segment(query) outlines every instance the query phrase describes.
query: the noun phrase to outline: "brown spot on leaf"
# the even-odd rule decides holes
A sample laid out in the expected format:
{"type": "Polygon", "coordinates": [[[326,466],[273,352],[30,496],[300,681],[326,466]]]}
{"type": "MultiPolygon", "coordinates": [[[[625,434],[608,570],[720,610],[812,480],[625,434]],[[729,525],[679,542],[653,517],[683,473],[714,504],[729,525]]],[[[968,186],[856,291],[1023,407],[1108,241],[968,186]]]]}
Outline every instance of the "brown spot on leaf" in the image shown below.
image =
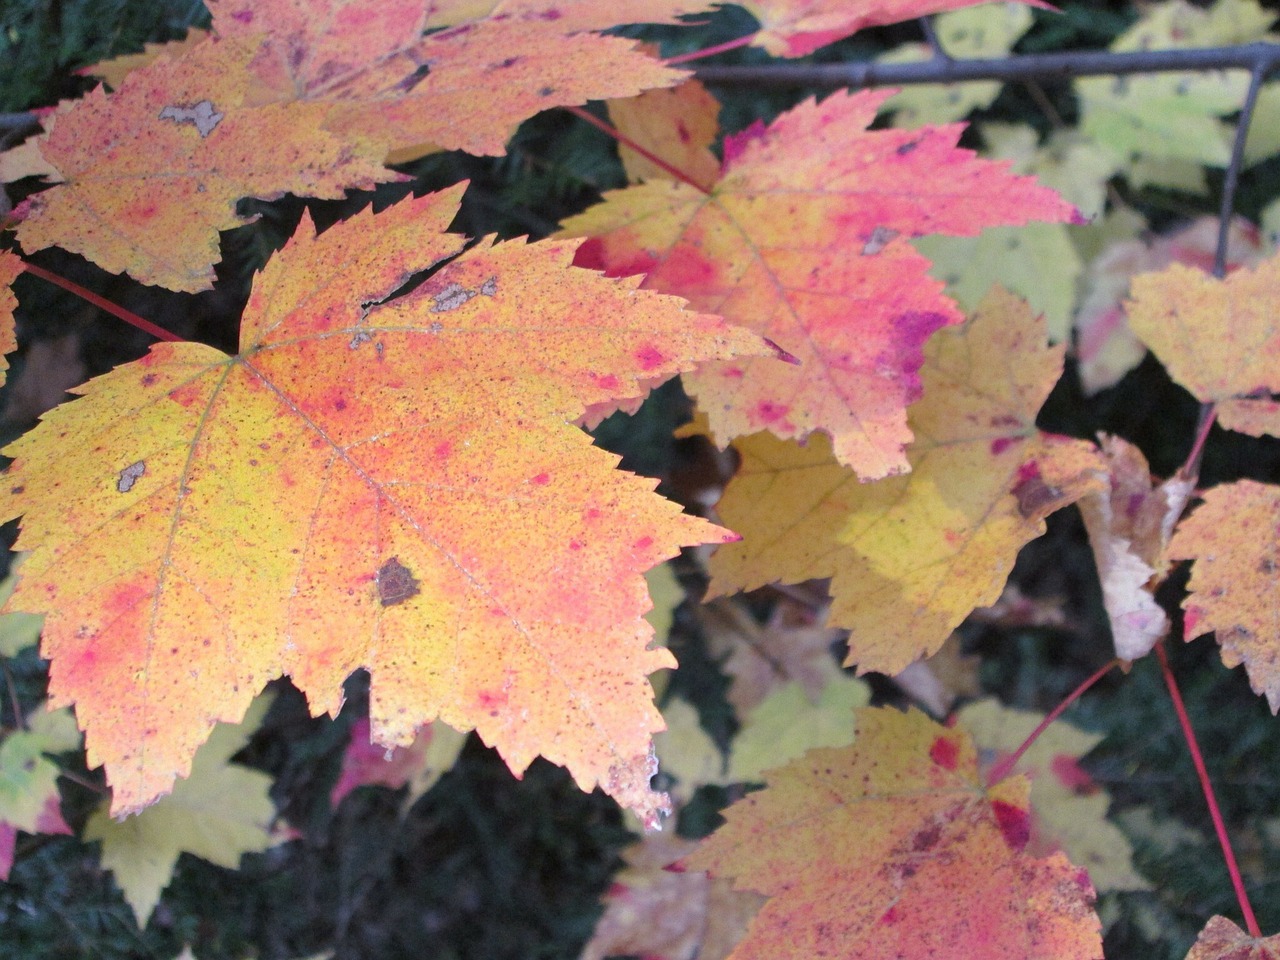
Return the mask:
{"type": "Polygon", "coordinates": [[[128,493],[145,473],[146,467],[144,461],[139,460],[126,467],[119,473],[116,486],[118,493],[128,493]]]}
{"type": "Polygon", "coordinates": [[[377,573],[376,581],[381,605],[385,607],[395,605],[406,601],[419,593],[419,584],[409,569],[393,557],[384,563],[377,573]]]}
{"type": "Polygon", "coordinates": [[[433,304],[431,312],[443,312],[456,309],[477,295],[477,291],[465,288],[457,283],[450,283],[443,288],[441,292],[432,297],[433,304]]]}
{"type": "Polygon", "coordinates": [[[159,119],[171,120],[178,124],[189,123],[195,126],[200,136],[206,138],[224,117],[223,113],[217,112],[212,102],[206,99],[188,106],[170,105],[163,108],[159,115],[159,119]]]}

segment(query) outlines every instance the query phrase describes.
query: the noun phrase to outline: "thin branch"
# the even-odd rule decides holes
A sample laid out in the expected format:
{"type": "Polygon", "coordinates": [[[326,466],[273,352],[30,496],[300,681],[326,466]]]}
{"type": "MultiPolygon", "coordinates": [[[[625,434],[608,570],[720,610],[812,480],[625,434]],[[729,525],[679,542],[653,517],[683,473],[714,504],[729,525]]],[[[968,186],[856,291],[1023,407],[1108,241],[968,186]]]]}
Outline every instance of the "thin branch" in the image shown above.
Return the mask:
{"type": "Polygon", "coordinates": [[[1246,926],[1251,936],[1259,938],[1263,935],[1253,912],[1213,789],[1196,737],[1162,643],[1156,643],[1155,650],[1161,666],[1162,673],[1206,799],[1211,817],[1246,926]]]}
{"type": "Polygon", "coordinates": [[[1261,41],[1237,46],[1126,52],[1092,51],[1015,55],[992,59],[935,59],[913,63],[883,63],[868,61],[833,64],[776,64],[761,66],[712,66],[699,68],[694,75],[704,83],[741,86],[833,88],[956,82],[976,80],[1022,81],[1036,79],[1068,79],[1087,76],[1235,69],[1260,71],[1264,78],[1280,67],[1280,45],[1261,41]]]}
{"type": "Polygon", "coordinates": [[[1236,128],[1231,159],[1225,172],[1220,209],[1220,220],[1213,271],[1213,275],[1220,279],[1225,276],[1230,224],[1234,211],[1234,201],[1244,160],[1245,148],[1259,93],[1267,72],[1260,64],[1255,64],[1251,74],[1251,80],[1236,128]]]}
{"type": "Polygon", "coordinates": [[[162,340],[173,342],[182,342],[182,338],[75,283],[54,273],[29,262],[24,262],[24,271],[63,288],[116,317],[162,340]]]}
{"type": "Polygon", "coordinates": [[[1043,719],[1032,732],[1012,754],[1006,756],[996,763],[988,773],[986,780],[988,786],[993,786],[1008,776],[1025,753],[1036,740],[1067,708],[1121,662],[1118,658],[1109,661],[1088,677],[1048,714],[1043,719]]]}
{"type": "Polygon", "coordinates": [[[687,174],[667,161],[637,143],[609,124],[596,117],[588,111],[578,106],[566,106],[564,109],[601,130],[621,144],[634,151],[675,178],[705,194],[712,192],[707,186],[698,183],[687,174]]]}

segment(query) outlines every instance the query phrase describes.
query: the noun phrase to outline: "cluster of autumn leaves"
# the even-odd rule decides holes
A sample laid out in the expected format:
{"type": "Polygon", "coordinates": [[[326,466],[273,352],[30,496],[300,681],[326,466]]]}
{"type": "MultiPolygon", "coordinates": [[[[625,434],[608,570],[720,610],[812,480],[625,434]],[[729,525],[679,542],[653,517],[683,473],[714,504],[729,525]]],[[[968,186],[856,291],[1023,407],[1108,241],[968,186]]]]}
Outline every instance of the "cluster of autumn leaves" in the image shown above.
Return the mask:
{"type": "MultiPolygon", "coordinates": [[[[213,31],[109,67],[112,85],[48,113],[44,133],[0,157],[0,179],[44,176],[50,185],[15,209],[15,238],[27,254],[54,245],[147,283],[188,291],[210,286],[220,230],[237,225],[236,200],[292,193],[321,198],[401,177],[385,165],[446,147],[499,154],[515,123],[545,108],[606,99],[633,185],[610,194],[546,242],[474,243],[447,233],[462,186],[355,216],[317,236],[309,218],[255,280],[234,357],[196,343],[168,343],[90,383],[5,452],[16,459],[0,492],[4,518],[22,516],[22,563],[9,609],[44,614],[40,654],[50,660],[50,707],[0,743],[0,771],[31,759],[3,814],[11,852],[13,831],[64,831],[49,753],[78,747],[78,722],[91,766],[104,765],[113,800],[88,824],[144,923],[176,859],[185,794],[214,782],[246,804],[228,812],[227,843],[194,852],[220,863],[271,843],[266,784],[227,762],[263,710],[262,686],[288,674],[318,714],[340,709],[342,681],[359,667],[371,672],[370,737],[403,765],[392,781],[424,787],[473,729],[520,774],[537,755],[564,765],[584,789],[599,786],[653,827],[670,802],[649,786],[659,758],[679,755],[646,679],[675,660],[652,642],[646,572],[689,544],[719,543],[709,562],[713,597],[780,581],[831,580],[830,626],[849,630],[848,665],[895,675],[939,649],[966,615],[996,602],[1016,556],[1052,512],[1077,501],[1086,516],[1120,658],[1143,657],[1169,628],[1151,594],[1176,560],[1193,559],[1187,636],[1211,631],[1275,708],[1280,699],[1271,612],[1280,494],[1249,481],[1215,488],[1183,523],[1195,477],[1155,482],[1139,452],[1115,437],[1097,443],[1043,434],[1034,418],[1062,371],[1063,349],[1047,345],[1074,316],[1081,209],[1101,215],[1103,183],[1140,152],[1142,176],[1164,183],[1226,158],[1185,152],[1186,134],[1162,138],[1159,80],[1103,89],[1081,80],[1082,140],[1056,133],[1043,148],[1015,129],[982,129],[999,161],[957,147],[960,118],[995,90],[835,93],[720,140],[715,99],[683,73],[601,30],[630,20],[671,21],[701,4],[531,2],[516,7],[395,0],[335,0],[316,6],[211,0],[213,31]],[[742,458],[710,524],[663,500],[579,430],[678,374],[699,403],[698,429],[742,458]],[[1025,236],[1035,307],[988,282],[1019,286],[1019,260],[992,257],[981,244],[1025,236]],[[946,275],[957,298],[982,289],[969,319],[930,271],[946,275]],[[882,110],[932,125],[868,129],[882,110]],[[1137,145],[1117,114],[1147,123],[1137,145]],[[426,282],[392,300],[407,279],[433,267],[426,282]],[[1011,166],[1058,184],[1075,203],[1011,166]]],[[[834,729],[752,762],[744,743],[728,774],[701,756],[687,782],[765,781],[702,846],[640,855],[734,881],[675,899],[732,902],[733,935],[712,951],[704,919],[693,948],[721,956],[755,916],[733,956],[878,955],[1099,956],[1093,893],[1103,869],[1051,850],[1072,845],[1032,815],[1026,778],[986,782],[971,735],[912,713],[859,710],[856,680],[823,674],[752,708],[785,724],[824,702],[834,729]]],[[[1095,311],[1145,347],[1231,430],[1280,435],[1280,332],[1265,305],[1280,284],[1275,258],[1221,280],[1180,264],[1134,281],[1128,302],[1095,311]]],[[[964,4],[757,4],[758,42],[777,55],[802,55],[858,29],[964,4]]],[[[1167,2],[1116,43],[1203,42],[1231,24],[1230,41],[1265,35],[1271,19],[1245,0],[1223,0],[1208,13],[1167,2]]],[[[1025,9],[990,7],[941,17],[938,36],[962,53],[1006,52],[1028,24],[1025,9]]],[[[1180,99],[1224,137],[1214,108],[1180,99]]],[[[0,278],[12,282],[24,261],[1,253],[0,278]]],[[[622,937],[599,951],[651,953],[622,937]]],[[[13,295],[0,302],[12,348],[13,295]]],[[[1112,213],[1111,236],[1137,230],[1112,213]]]]}

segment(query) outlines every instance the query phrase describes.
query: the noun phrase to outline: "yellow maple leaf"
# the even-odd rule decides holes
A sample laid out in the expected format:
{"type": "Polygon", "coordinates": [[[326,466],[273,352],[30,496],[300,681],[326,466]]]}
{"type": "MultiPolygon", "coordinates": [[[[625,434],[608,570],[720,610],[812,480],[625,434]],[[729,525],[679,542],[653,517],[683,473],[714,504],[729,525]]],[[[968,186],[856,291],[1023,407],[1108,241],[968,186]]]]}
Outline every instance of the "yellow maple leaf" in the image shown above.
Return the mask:
{"type": "Polygon", "coordinates": [[[1228,424],[1239,424],[1257,431],[1274,429],[1280,421],[1267,416],[1272,401],[1263,393],[1280,392],[1280,323],[1271,304],[1280,289],[1280,255],[1274,255],[1252,268],[1244,267],[1219,280],[1201,270],[1175,262],[1160,272],[1140,275],[1133,280],[1127,309],[1131,328],[1159,358],[1171,377],[1201,401],[1219,403],[1228,424]]]}
{"type": "Polygon", "coordinates": [[[1224,663],[1230,668],[1243,663],[1253,691],[1266,696],[1274,714],[1280,709],[1280,622],[1277,618],[1276,596],[1280,588],[1280,487],[1246,480],[1217,486],[1203,494],[1203,503],[1178,525],[1168,546],[1169,558],[1194,560],[1188,587],[1189,594],[1183,602],[1185,636],[1187,640],[1215,631],[1224,663]]]}
{"type": "Polygon", "coordinates": [[[51,660],[51,695],[77,707],[91,765],[106,764],[115,815],[141,808],[169,789],[215,721],[236,718],[269,679],[288,673],[319,713],[338,711],[343,680],[358,667],[370,669],[372,739],[384,747],[409,744],[419,726],[438,717],[459,730],[475,729],[520,774],[538,754],[567,766],[584,789],[598,785],[651,821],[664,800],[650,790],[650,735],[662,726],[645,676],[673,662],[667,651],[652,650],[644,572],[689,543],[732,536],[653,494],[657,482],[614,470],[617,460],[571,423],[591,405],[631,398],[700,360],[771,351],[758,337],[689,311],[679,301],[570,267],[576,242],[478,244],[404,296],[381,303],[412,275],[458,252],[464,239],[444,233],[462,195],[459,187],[353,218],[316,238],[309,220],[257,278],[242,323],[240,352],[233,357],[198,343],[169,344],[84,386],[85,398],[58,408],[7,451],[17,459],[0,490],[0,514],[24,517],[19,549],[30,547],[10,609],[47,612],[42,654],[51,660]]]}
{"type": "Polygon", "coordinates": [[[177,781],[172,793],[141,812],[118,821],[111,818],[104,806],[98,808],[84,825],[84,840],[102,842],[101,866],[112,871],[141,928],[145,926],[173,872],[180,853],[186,852],[228,869],[238,869],[242,854],[266,850],[277,842],[270,828],[276,810],[268,794],[273,780],[265,773],[229,763],[231,757],[242,749],[260,725],[274,697],[266,694],[255,699],[240,724],[218,724],[194,757],[189,777],[177,781]]]}
{"type": "Polygon", "coordinates": [[[718,507],[720,517],[744,539],[718,548],[711,560],[711,595],[753,588],[778,579],[788,583],[831,576],[833,600],[829,623],[851,629],[847,664],[895,675],[919,656],[935,652],[973,608],[995,603],[1020,547],[1044,531],[1044,517],[1101,484],[1102,464],[1090,443],[1042,434],[1035,426],[1036,413],[1061,372],[1062,348],[1047,347],[1043,318],[1034,318],[1024,303],[1006,292],[994,291],[965,327],[939,332],[926,347],[923,399],[911,409],[910,424],[917,437],[908,452],[912,473],[861,484],[853,471],[837,462],[824,438],[812,437],[804,448],[762,433],[735,443],[744,461],[718,507]]]}

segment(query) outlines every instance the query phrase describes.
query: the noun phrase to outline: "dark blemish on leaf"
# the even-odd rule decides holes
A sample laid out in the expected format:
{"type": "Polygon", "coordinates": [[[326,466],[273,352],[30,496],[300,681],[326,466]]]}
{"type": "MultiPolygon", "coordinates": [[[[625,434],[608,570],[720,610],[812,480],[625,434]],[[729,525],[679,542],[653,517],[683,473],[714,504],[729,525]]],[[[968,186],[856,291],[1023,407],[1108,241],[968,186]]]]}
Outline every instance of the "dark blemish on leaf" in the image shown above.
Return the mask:
{"type": "Polygon", "coordinates": [[[1030,476],[1019,481],[1012,491],[1017,500],[1020,514],[1026,519],[1038,518],[1042,519],[1055,510],[1064,496],[1064,492],[1059,488],[1049,485],[1039,476],[1037,471],[1035,476],[1030,476]]]}
{"type": "Polygon", "coordinates": [[[254,14],[252,10],[244,9],[231,14],[231,17],[238,22],[244,24],[248,24],[252,22],[254,18],[254,14]]]}
{"type": "Polygon", "coordinates": [[[116,486],[118,493],[127,493],[133,488],[135,484],[145,473],[145,462],[140,460],[126,467],[119,473],[116,486]]]}
{"type": "Polygon", "coordinates": [[[478,295],[477,291],[471,290],[463,287],[457,283],[450,283],[439,293],[432,297],[433,304],[431,312],[443,312],[456,309],[474,297],[478,295]]]}
{"type": "Polygon", "coordinates": [[[1258,567],[1259,572],[1269,576],[1275,574],[1277,567],[1276,561],[1270,558],[1264,558],[1260,563],[1258,567]]]}
{"type": "Polygon", "coordinates": [[[677,121],[677,133],[679,140],[683,143],[689,143],[691,139],[691,135],[683,121],[677,121]]]}
{"type": "Polygon", "coordinates": [[[936,846],[941,839],[941,827],[935,823],[914,834],[910,839],[910,849],[915,852],[925,852],[936,846]]]}
{"type": "Polygon", "coordinates": [[[224,114],[217,112],[212,102],[206,99],[189,106],[182,106],[170,105],[163,108],[158,118],[171,120],[178,124],[189,123],[193,124],[202,138],[206,138],[213,131],[223,118],[224,114]]]}
{"type": "Polygon", "coordinates": [[[357,332],[352,338],[348,345],[350,349],[354,350],[365,343],[371,342],[373,338],[371,334],[367,331],[361,331],[357,332]]]}
{"type": "Polygon", "coordinates": [[[930,757],[933,762],[947,770],[954,771],[957,767],[959,752],[959,748],[956,742],[944,736],[940,736],[935,739],[930,749],[930,757]]]}
{"type": "Polygon", "coordinates": [[[497,291],[497,278],[496,276],[488,278],[479,289],[479,294],[486,296],[495,296],[497,291]]]}
{"type": "Polygon", "coordinates": [[[1030,836],[1030,821],[1027,811],[1001,800],[994,800],[991,806],[1000,830],[1007,844],[1015,851],[1020,851],[1025,848],[1030,836]]]}
{"type": "Polygon", "coordinates": [[[437,334],[442,332],[444,328],[442,323],[437,321],[430,324],[426,327],[426,331],[433,334],[437,334]]]}
{"type": "Polygon", "coordinates": [[[541,87],[538,92],[539,96],[544,97],[549,97],[555,92],[555,88],[550,86],[541,87]]]}
{"type": "Polygon", "coordinates": [[[11,488],[11,495],[19,495],[25,492],[25,485],[19,485],[11,488]]]}
{"type": "Polygon", "coordinates": [[[154,373],[148,373],[141,379],[141,386],[145,388],[152,386],[158,378],[154,373]]]}
{"type": "Polygon", "coordinates": [[[914,141],[908,141],[898,146],[895,151],[898,156],[905,156],[911,153],[917,149],[919,145],[919,140],[914,141]]]}
{"type": "Polygon", "coordinates": [[[395,605],[408,600],[419,593],[419,584],[410,571],[394,557],[385,562],[377,572],[376,581],[380,602],[383,607],[395,605]]]}
{"type": "Polygon", "coordinates": [[[990,445],[990,452],[993,456],[997,456],[1013,444],[1014,439],[1009,437],[999,437],[992,441],[990,445]]]}
{"type": "Polygon", "coordinates": [[[898,235],[898,231],[884,226],[877,226],[872,232],[861,251],[864,256],[874,255],[880,252],[898,235]]]}

